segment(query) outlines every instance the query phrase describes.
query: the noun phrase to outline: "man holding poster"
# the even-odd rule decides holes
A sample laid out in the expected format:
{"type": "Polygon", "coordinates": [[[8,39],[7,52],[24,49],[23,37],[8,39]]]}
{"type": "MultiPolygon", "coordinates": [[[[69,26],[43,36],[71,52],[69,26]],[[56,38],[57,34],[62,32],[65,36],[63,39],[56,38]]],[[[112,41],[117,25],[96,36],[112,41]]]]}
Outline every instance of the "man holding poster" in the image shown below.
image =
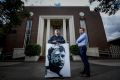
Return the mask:
{"type": "Polygon", "coordinates": [[[70,67],[69,52],[69,45],[67,43],[66,44],[64,39],[61,35],[60,37],[60,32],[57,28],[55,31],[55,35],[54,35],[49,39],[46,50],[46,65],[45,63],[46,69],[46,73],[45,77],[70,77],[70,67]],[[66,73],[66,67],[68,71],[66,73]]]}

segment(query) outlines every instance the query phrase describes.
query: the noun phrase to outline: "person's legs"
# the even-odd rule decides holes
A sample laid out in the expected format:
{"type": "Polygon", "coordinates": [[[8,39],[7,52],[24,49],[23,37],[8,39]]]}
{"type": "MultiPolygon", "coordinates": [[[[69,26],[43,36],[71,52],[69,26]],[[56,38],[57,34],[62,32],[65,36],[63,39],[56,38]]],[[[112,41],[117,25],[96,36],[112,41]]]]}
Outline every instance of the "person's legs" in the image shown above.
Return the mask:
{"type": "MultiPolygon", "coordinates": [[[[79,47],[79,54],[81,58],[82,62],[83,62],[83,57],[82,53],[83,53],[82,47],[79,47]]],[[[81,72],[81,74],[84,74],[85,72],[85,66],[84,68],[81,72]]],[[[83,63],[83,64],[84,64],[85,63],[83,63]]]]}
{"type": "Polygon", "coordinates": [[[86,46],[82,46],[84,47],[79,47],[80,51],[80,55],[83,63],[84,65],[84,69],[82,73],[84,74],[88,74],[86,75],[90,76],[90,68],[88,60],[86,53],[87,49],[86,46]]]}

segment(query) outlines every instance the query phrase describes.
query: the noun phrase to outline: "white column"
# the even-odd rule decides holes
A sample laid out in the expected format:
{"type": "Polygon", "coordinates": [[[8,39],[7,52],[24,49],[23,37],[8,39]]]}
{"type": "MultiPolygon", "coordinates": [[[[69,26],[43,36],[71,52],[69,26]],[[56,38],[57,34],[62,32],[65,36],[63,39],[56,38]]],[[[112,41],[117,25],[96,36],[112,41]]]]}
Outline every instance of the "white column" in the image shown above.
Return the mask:
{"type": "Polygon", "coordinates": [[[69,22],[69,26],[70,38],[70,45],[74,45],[75,43],[75,31],[74,24],[74,20],[73,15],[71,18],[70,16],[69,22]]]}
{"type": "Polygon", "coordinates": [[[50,19],[47,19],[47,30],[46,39],[46,43],[47,43],[50,37],[50,19]]]}
{"type": "Polygon", "coordinates": [[[41,47],[41,54],[40,55],[44,54],[43,53],[43,37],[44,33],[43,35],[44,31],[44,20],[40,15],[39,20],[38,30],[37,41],[37,45],[38,43],[41,47]]]}
{"type": "Polygon", "coordinates": [[[67,38],[66,33],[66,19],[63,19],[63,36],[66,42],[67,39],[65,38],[67,38]]]}

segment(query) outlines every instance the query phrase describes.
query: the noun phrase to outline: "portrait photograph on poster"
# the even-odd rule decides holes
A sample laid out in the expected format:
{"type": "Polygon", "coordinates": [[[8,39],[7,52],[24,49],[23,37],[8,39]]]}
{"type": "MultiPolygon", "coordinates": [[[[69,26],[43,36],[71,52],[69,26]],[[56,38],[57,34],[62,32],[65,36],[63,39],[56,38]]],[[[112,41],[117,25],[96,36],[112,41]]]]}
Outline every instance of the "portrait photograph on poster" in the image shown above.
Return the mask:
{"type": "Polygon", "coordinates": [[[46,54],[45,69],[46,69],[45,72],[45,78],[54,77],[70,77],[71,76],[70,67],[70,60],[69,55],[70,57],[69,52],[69,45],[67,43],[63,44],[50,44],[48,43],[46,47],[46,54]]]}

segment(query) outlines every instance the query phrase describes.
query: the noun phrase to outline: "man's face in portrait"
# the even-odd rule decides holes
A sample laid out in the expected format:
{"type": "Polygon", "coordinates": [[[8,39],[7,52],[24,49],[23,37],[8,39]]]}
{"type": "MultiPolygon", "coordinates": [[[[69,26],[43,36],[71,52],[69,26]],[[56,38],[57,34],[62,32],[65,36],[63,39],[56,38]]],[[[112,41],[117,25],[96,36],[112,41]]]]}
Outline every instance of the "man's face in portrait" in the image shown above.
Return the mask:
{"type": "Polygon", "coordinates": [[[51,53],[51,55],[50,53],[51,59],[49,60],[49,64],[50,63],[54,66],[58,66],[59,68],[63,68],[64,64],[65,59],[64,61],[65,58],[65,51],[63,47],[61,46],[57,47],[59,48],[54,48],[54,49],[51,53]]]}

